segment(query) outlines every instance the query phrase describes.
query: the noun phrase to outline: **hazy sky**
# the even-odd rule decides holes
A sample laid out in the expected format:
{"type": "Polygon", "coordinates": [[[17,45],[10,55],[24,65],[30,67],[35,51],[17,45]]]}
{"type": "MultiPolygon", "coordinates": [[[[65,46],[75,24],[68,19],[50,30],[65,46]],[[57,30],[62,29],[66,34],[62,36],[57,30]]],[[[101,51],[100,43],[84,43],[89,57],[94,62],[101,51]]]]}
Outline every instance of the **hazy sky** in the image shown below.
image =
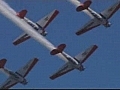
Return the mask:
{"type": "MultiPolygon", "coordinates": [[[[76,36],[75,32],[90,20],[89,16],[82,12],[76,12],[76,7],[72,4],[66,0],[6,0],[7,3],[17,12],[22,10],[23,9],[27,9],[28,11],[26,17],[32,20],[32,21],[36,22],[43,17],[52,11],[52,10],[57,9],[59,12],[58,16],[54,19],[46,29],[48,33],[46,37],[50,42],[57,46],[62,43],[65,43],[67,46],[65,50],[65,52],[69,54],[74,57],[74,56],[83,51],[90,46],[94,44],[95,44],[99,47],[98,48],[86,61],[83,65],[86,67],[85,71],[81,72],[77,70],[72,71],[54,80],[49,79],[49,76],[58,70],[65,62],[56,56],[51,56],[49,50],[39,43],[33,39],[32,38],[25,42],[17,46],[12,45],[13,40],[17,38],[19,35],[23,33],[24,32],[9,20],[2,15],[0,13],[0,27],[1,31],[0,36],[0,59],[5,58],[8,60],[5,66],[7,68],[13,71],[15,71],[26,64],[29,60],[35,57],[39,59],[39,61],[34,67],[31,71],[26,77],[28,81],[27,85],[18,84],[12,87],[13,88],[120,88],[120,74],[119,70],[120,66],[120,47],[119,49],[120,43],[120,29],[119,31],[120,25],[120,13],[119,11],[113,15],[113,17],[109,20],[112,24],[110,28],[105,28],[104,26],[100,26],[91,30],[80,36],[76,36]]],[[[118,0],[91,0],[93,1],[90,7],[96,11],[96,12],[100,12],[106,8],[107,8],[116,2],[118,0]]],[[[7,78],[2,72],[0,75],[0,84],[2,84],[7,78]]],[[[85,0],[80,0],[83,1],[85,0]]]]}

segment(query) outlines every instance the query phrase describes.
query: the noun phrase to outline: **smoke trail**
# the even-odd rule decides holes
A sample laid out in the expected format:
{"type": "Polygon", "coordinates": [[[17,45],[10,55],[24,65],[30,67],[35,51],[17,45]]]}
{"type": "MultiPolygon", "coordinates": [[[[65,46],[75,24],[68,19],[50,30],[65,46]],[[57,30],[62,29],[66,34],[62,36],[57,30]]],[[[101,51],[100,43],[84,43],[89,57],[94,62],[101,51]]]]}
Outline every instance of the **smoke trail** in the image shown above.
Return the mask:
{"type": "MultiPolygon", "coordinates": [[[[23,20],[16,16],[13,12],[14,11],[11,12],[12,9],[10,9],[12,8],[7,5],[7,8],[6,5],[4,7],[5,2],[1,0],[0,1],[0,13],[4,15],[5,17],[9,19],[19,27],[25,32],[36,40],[44,46],[49,50],[51,51],[51,50],[55,49],[55,46],[46,39],[36,31],[23,20]]],[[[56,55],[58,56],[62,59],[66,61],[67,61],[66,58],[64,58],[62,54],[60,54],[56,55]]]]}
{"type": "Polygon", "coordinates": [[[0,71],[6,75],[8,78],[9,74],[7,73],[1,68],[0,71]]]}
{"type": "MultiPolygon", "coordinates": [[[[76,6],[74,7],[77,7],[81,5],[82,3],[80,1],[76,0],[67,0],[70,2],[74,5],[76,6]]],[[[89,18],[94,18],[89,12],[88,10],[84,10],[82,11],[91,17],[89,18]]]]}
{"type": "Polygon", "coordinates": [[[2,1],[0,1],[2,5],[8,9],[10,11],[12,12],[10,13],[16,14],[16,12],[11,8],[9,8],[9,6],[6,2],[2,1]]]}
{"type": "Polygon", "coordinates": [[[77,7],[78,6],[82,3],[77,0],[67,0],[77,7]]]}

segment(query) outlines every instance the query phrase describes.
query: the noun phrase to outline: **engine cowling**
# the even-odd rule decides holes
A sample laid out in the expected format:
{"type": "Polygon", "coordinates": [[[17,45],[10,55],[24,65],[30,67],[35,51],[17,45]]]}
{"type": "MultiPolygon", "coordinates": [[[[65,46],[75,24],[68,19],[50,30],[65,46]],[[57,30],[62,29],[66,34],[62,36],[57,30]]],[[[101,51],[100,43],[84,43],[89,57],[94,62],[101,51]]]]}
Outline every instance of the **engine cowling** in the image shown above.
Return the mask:
{"type": "Polygon", "coordinates": [[[86,9],[91,5],[92,1],[90,0],[85,1],[83,4],[82,4],[76,8],[77,13],[78,12],[86,9]]]}

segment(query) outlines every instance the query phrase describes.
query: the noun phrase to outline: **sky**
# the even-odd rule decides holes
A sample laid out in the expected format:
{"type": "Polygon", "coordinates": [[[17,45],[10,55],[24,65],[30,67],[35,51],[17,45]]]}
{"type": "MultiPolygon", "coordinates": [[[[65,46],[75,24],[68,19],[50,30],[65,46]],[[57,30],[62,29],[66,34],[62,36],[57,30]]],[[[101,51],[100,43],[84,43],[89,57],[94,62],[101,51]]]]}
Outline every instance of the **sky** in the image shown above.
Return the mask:
{"type": "MultiPolygon", "coordinates": [[[[112,17],[109,21],[112,23],[111,27],[107,28],[103,26],[99,26],[84,34],[79,36],[78,36],[74,33],[90,20],[90,17],[83,12],[76,12],[76,7],[71,3],[66,0],[6,0],[7,3],[17,12],[21,11],[23,9],[27,9],[28,11],[26,17],[35,22],[36,22],[43,17],[52,11],[52,10],[56,9],[60,12],[59,13],[56,18],[52,21],[46,29],[48,33],[48,34],[45,38],[51,42],[51,43],[57,47],[60,44],[64,43],[67,45],[65,51],[65,52],[74,57],[74,56],[83,51],[92,45],[96,45],[99,47],[98,48],[83,64],[86,69],[82,72],[78,71],[79,70],[74,70],[54,80],[52,80],[48,77],[58,70],[61,66],[65,64],[65,61],[60,58],[56,56],[51,56],[49,50],[38,42],[32,38],[24,42],[17,46],[12,45],[13,40],[17,38],[19,35],[23,33],[23,30],[22,30],[17,26],[1,14],[0,15],[0,27],[1,31],[0,36],[0,58],[6,58],[7,60],[5,67],[13,71],[15,71],[26,64],[29,60],[34,58],[35,57],[39,59],[38,63],[36,64],[26,77],[27,81],[28,79],[28,84],[26,85],[25,86],[19,83],[11,88],[41,88],[39,89],[46,88],[120,88],[120,74],[119,70],[120,66],[120,59],[119,55],[120,51],[119,47],[120,45],[119,39],[120,37],[119,32],[120,25],[119,27],[120,19],[119,21],[120,14],[119,9],[112,17]]],[[[101,0],[91,0],[93,1],[90,7],[98,13],[107,8],[116,2],[118,0],[101,0]]],[[[0,74],[0,84],[1,84],[8,78],[1,71],[0,74]]],[[[85,0],[81,0],[82,2],[85,0]]]]}

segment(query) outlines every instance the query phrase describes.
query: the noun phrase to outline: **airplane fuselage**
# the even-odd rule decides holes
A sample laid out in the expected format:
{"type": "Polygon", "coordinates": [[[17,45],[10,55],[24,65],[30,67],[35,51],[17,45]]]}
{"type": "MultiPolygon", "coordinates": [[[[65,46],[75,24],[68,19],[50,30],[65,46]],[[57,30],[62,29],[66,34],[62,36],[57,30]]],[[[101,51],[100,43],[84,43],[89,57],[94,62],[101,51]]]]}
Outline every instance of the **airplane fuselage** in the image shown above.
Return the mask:
{"type": "Polygon", "coordinates": [[[87,9],[94,17],[95,18],[99,21],[97,22],[99,22],[106,27],[110,27],[111,23],[107,20],[109,19],[107,19],[101,14],[99,14],[93,10],[89,8],[87,9]]]}
{"type": "Polygon", "coordinates": [[[26,22],[31,26],[37,31],[39,31],[37,32],[44,36],[48,35],[47,34],[46,30],[45,32],[44,30],[41,26],[36,23],[33,22],[27,18],[24,17],[25,22],[26,22]]]}
{"type": "Polygon", "coordinates": [[[71,66],[72,66],[77,69],[81,71],[85,70],[84,69],[83,65],[81,64],[83,63],[81,63],[77,60],[72,57],[66,53],[64,52],[62,52],[62,54],[70,63],[71,61],[71,66]]]}
{"type": "Polygon", "coordinates": [[[28,84],[27,83],[26,79],[17,73],[15,71],[15,73],[4,68],[3,71],[10,76],[10,78],[14,79],[15,80],[24,85],[28,84]]]}

